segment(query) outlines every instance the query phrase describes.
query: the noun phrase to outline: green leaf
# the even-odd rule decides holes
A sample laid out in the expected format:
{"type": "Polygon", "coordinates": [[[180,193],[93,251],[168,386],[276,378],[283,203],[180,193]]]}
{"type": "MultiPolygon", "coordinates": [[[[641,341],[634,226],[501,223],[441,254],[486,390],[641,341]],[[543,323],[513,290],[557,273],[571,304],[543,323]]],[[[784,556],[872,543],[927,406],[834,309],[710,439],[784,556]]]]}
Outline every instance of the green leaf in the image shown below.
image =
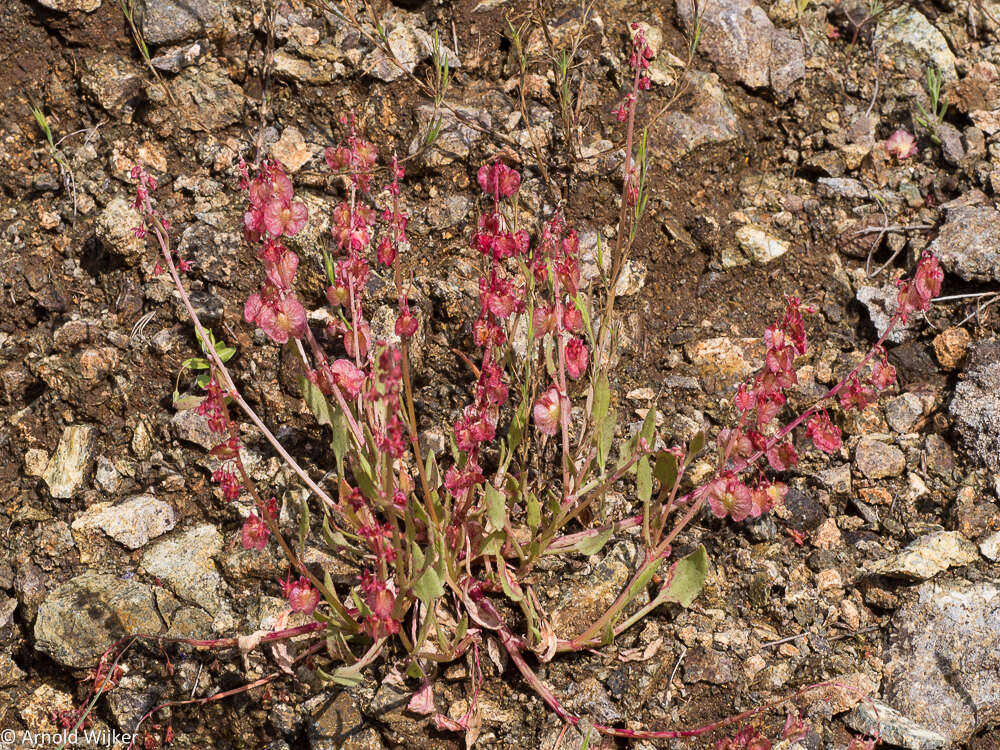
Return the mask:
{"type": "Polygon", "coordinates": [[[558,371],[555,363],[554,348],[555,348],[553,338],[550,335],[543,340],[543,348],[547,374],[552,378],[555,379],[558,371]]]}
{"type": "Polygon", "coordinates": [[[182,396],[176,391],[174,391],[173,398],[173,406],[178,411],[185,411],[197,407],[203,402],[205,397],[189,395],[182,396]]]}
{"type": "Polygon", "coordinates": [[[434,452],[429,450],[426,457],[425,464],[425,474],[429,485],[432,490],[436,490],[441,484],[441,476],[434,452]]]}
{"type": "Polygon", "coordinates": [[[648,456],[644,456],[638,461],[637,471],[636,490],[638,499],[644,503],[648,502],[652,495],[652,473],[648,456]]]}
{"type": "Polygon", "coordinates": [[[598,432],[597,450],[598,458],[598,467],[601,473],[605,467],[613,438],[617,425],[617,414],[613,409],[604,421],[600,425],[598,432]]]}
{"type": "Polygon", "coordinates": [[[208,373],[204,373],[199,375],[195,382],[197,386],[203,389],[207,388],[210,381],[210,376],[208,373]]]}
{"type": "Polygon", "coordinates": [[[504,532],[500,531],[495,531],[486,537],[481,546],[479,554],[484,556],[497,554],[501,551],[505,536],[504,532]]]}
{"type": "Polygon", "coordinates": [[[612,526],[600,533],[583,539],[571,547],[569,551],[574,551],[587,556],[595,554],[600,551],[611,537],[614,530],[612,526]]]}
{"type": "Polygon", "coordinates": [[[317,420],[320,425],[332,425],[329,405],[320,389],[316,386],[304,376],[299,376],[298,380],[303,394],[303,398],[306,404],[317,420]]]}
{"type": "Polygon", "coordinates": [[[657,455],[653,473],[654,477],[659,481],[661,488],[668,491],[673,489],[677,477],[678,467],[676,456],[668,451],[662,451],[657,455]]]}
{"type": "Polygon", "coordinates": [[[341,409],[335,408],[332,414],[332,430],[331,447],[334,453],[339,478],[344,475],[343,465],[348,446],[349,438],[346,418],[341,409]]]}
{"type": "Polygon", "coordinates": [[[358,487],[364,496],[371,500],[377,500],[379,493],[369,465],[364,456],[359,453],[357,464],[353,466],[353,475],[358,487]]]}
{"type": "Polygon", "coordinates": [[[354,667],[341,667],[335,670],[332,674],[326,672],[321,668],[317,667],[316,670],[318,676],[322,679],[342,686],[351,687],[357,686],[363,682],[363,677],[360,671],[354,667]]]}
{"type": "MultiPolygon", "coordinates": [[[[427,565],[423,573],[413,585],[412,589],[415,596],[429,608],[433,607],[434,600],[444,594],[444,588],[440,577],[434,565],[427,565]]],[[[417,570],[424,567],[425,555],[418,545],[413,545],[411,553],[417,570]]]]}
{"type": "Polygon", "coordinates": [[[486,504],[487,516],[493,528],[497,530],[501,530],[505,527],[507,518],[506,497],[502,492],[494,487],[491,483],[486,483],[486,504]]]}
{"type": "Polygon", "coordinates": [[[298,548],[300,557],[304,555],[305,549],[305,543],[310,527],[310,514],[306,497],[302,496],[300,503],[299,516],[298,541],[298,548]]]}
{"type": "Polygon", "coordinates": [[[593,343],[593,336],[590,315],[584,299],[578,294],[573,299],[574,304],[581,314],[581,316],[592,343],[593,343]]]}
{"type": "Polygon", "coordinates": [[[655,407],[651,407],[648,411],[639,434],[639,436],[643,438],[652,446],[654,438],[655,429],[656,411],[655,407]]]}
{"type": "Polygon", "coordinates": [[[598,376],[595,386],[593,409],[593,415],[595,423],[602,423],[608,414],[610,402],[610,391],[608,377],[606,373],[602,371],[598,376]]]}
{"type": "Polygon", "coordinates": [[[706,548],[702,544],[698,549],[676,562],[671,568],[669,580],[657,597],[663,601],[680,603],[682,607],[689,607],[692,602],[701,590],[707,577],[708,559],[706,548]]]}
{"type": "Polygon", "coordinates": [[[521,602],[524,598],[524,594],[518,582],[511,577],[506,564],[502,557],[498,554],[496,558],[498,573],[504,593],[512,602],[521,602]]]}
{"type": "Polygon", "coordinates": [[[220,344],[215,348],[217,353],[222,362],[227,362],[235,355],[236,351],[235,347],[226,346],[220,342],[220,344]]]}
{"type": "Polygon", "coordinates": [[[508,447],[511,453],[517,450],[523,438],[526,421],[527,402],[524,402],[515,413],[508,431],[507,441],[508,447]]]}
{"type": "Polygon", "coordinates": [[[685,466],[689,465],[700,452],[704,449],[706,438],[704,431],[701,431],[695,435],[688,445],[688,450],[685,459],[685,466]]]}
{"type": "Polygon", "coordinates": [[[540,515],[541,505],[539,499],[534,493],[529,493],[526,499],[526,521],[529,528],[533,533],[537,531],[541,523],[540,515]]]}
{"type": "Polygon", "coordinates": [[[210,368],[210,365],[208,361],[199,357],[194,357],[186,359],[180,366],[185,369],[200,370],[206,370],[210,368]]]}

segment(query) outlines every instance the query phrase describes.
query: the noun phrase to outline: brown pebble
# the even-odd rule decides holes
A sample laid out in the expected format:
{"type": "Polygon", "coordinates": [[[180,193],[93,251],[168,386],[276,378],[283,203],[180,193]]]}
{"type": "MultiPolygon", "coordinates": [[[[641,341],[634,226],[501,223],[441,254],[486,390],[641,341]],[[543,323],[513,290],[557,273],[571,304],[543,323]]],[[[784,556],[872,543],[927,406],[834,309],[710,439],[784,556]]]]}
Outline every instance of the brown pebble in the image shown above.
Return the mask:
{"type": "Polygon", "coordinates": [[[965,328],[954,327],[945,330],[933,339],[933,345],[937,359],[942,368],[952,371],[958,367],[965,355],[971,340],[971,336],[965,328]]]}

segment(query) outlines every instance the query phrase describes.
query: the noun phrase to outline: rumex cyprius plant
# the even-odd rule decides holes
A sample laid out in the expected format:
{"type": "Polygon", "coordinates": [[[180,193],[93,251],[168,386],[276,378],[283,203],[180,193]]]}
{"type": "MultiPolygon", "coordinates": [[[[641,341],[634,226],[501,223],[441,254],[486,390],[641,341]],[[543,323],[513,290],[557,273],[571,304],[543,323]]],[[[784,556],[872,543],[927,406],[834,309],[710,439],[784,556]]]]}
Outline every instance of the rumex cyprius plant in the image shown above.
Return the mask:
{"type": "MultiPolygon", "coordinates": [[[[901,283],[898,312],[884,334],[853,371],[808,409],[784,421],[787,389],[796,384],[795,359],[807,352],[803,304],[790,298],[784,316],[765,331],[766,364],[733,395],[739,419],[714,437],[718,451],[709,478],[682,494],[692,462],[706,447],[703,433],[686,445],[659,449],[653,408],[635,435],[621,441],[608,372],[614,357],[614,287],[646,202],[644,135],[637,160],[632,157],[636,105],[651,57],[640,29],[633,29],[633,86],[615,114],[627,124],[621,210],[613,272],[601,305],[582,285],[579,237],[562,213],[526,220],[518,200],[522,174],[498,158],[476,170],[483,205],[469,244],[481,257],[478,308],[471,328],[476,354],[465,358],[473,377],[469,400],[452,425],[450,450],[440,456],[421,447],[408,350],[422,322],[411,308],[401,258],[410,253],[402,187],[406,172],[394,155],[388,161],[388,183],[375,195],[381,173],[377,149],[344,117],[345,141],[324,154],[328,167],[343,178],[343,198],[331,211],[332,251],[311,258],[326,271],[327,325],[315,332],[294,284],[300,259],[283,241],[300,232],[310,217],[279,161],[241,167],[247,200],[243,234],[263,265],[261,287],[246,300],[243,317],[276,344],[292,347],[301,367],[299,381],[305,403],[329,434],[334,458],[332,492],[302,469],[243,397],[186,295],[164,221],[152,204],[153,179],[137,166],[137,203],[192,319],[210,369],[204,395],[196,406],[220,441],[211,453],[221,462],[213,477],[229,501],[248,493],[255,506],[240,532],[244,547],[261,550],[274,539],[290,562],[291,572],[281,588],[291,610],[316,618],[311,633],[321,636],[317,674],[337,684],[354,685],[371,662],[383,657],[416,682],[410,710],[431,716],[438,727],[460,731],[475,729],[476,700],[458,721],[435,712],[432,683],[438,664],[477,650],[488,636],[498,640],[525,680],[564,721],[579,724],[537,675],[530,662],[607,644],[665,602],[691,603],[700,590],[708,567],[704,546],[676,560],[673,543],[706,505],[715,516],[738,522],[764,514],[783,501],[787,486],[775,477],[799,462],[791,433],[802,424],[818,451],[837,451],[842,438],[829,409],[862,409],[895,380],[881,344],[897,322],[928,306],[943,277],[934,257],[922,257],[913,280],[901,283]],[[597,553],[615,533],[637,528],[644,550],[632,577],[606,611],[577,633],[557,633],[530,580],[543,556],[597,553]],[[297,531],[282,528],[276,500],[260,493],[243,465],[233,405],[246,415],[313,494],[315,503],[301,502],[297,531]],[[317,539],[358,561],[358,577],[350,586],[336,586],[328,574],[301,563],[307,539],[317,539]],[[392,332],[379,337],[366,316],[371,275],[391,277],[399,304],[392,332]],[[635,514],[608,521],[607,492],[625,480],[634,488],[635,514]]],[[[640,731],[593,724],[602,733],[638,739],[699,735],[745,718],[741,716],[696,729],[640,731]]],[[[764,747],[748,729],[731,745],[764,747]]],[[[477,696],[481,671],[473,674],[477,696]]]]}

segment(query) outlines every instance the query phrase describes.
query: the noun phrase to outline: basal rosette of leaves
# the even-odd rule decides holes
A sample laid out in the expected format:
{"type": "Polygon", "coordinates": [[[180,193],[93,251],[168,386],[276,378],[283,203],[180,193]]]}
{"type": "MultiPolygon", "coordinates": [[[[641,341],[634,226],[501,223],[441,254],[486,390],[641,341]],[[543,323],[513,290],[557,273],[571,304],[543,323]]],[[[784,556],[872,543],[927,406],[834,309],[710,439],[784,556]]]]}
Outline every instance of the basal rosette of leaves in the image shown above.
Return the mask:
{"type": "MultiPolygon", "coordinates": [[[[221,467],[212,475],[228,501],[249,495],[256,507],[240,531],[243,546],[258,550],[278,543],[294,572],[281,586],[290,610],[314,616],[318,674],[336,684],[353,685],[376,659],[384,658],[416,682],[409,710],[431,716],[439,728],[475,732],[476,700],[458,721],[436,712],[431,687],[438,665],[477,651],[487,638],[496,638],[526,681],[564,721],[578,723],[533,671],[531,660],[547,662],[560,653],[602,647],[666,602],[688,606],[700,592],[709,566],[704,546],[678,560],[671,545],[702,509],[737,522],[764,514],[783,501],[787,487],[774,477],[799,462],[790,434],[802,424],[817,451],[836,452],[842,438],[827,408],[862,409],[895,380],[881,344],[897,322],[928,306],[943,278],[935,258],[924,256],[913,280],[902,283],[894,322],[857,367],[810,408],[785,420],[785,390],[796,383],[795,359],[806,352],[805,305],[790,298],[784,317],[765,331],[766,365],[734,393],[738,423],[714,435],[715,468],[709,480],[690,488],[689,468],[707,446],[704,433],[685,445],[659,450],[653,408],[635,435],[621,440],[608,363],[615,360],[614,287],[646,202],[645,136],[631,159],[636,98],[648,85],[649,50],[638,28],[632,39],[633,88],[615,114],[629,125],[614,272],[593,293],[582,289],[578,235],[561,214],[525,219],[519,200],[521,173],[497,158],[475,172],[482,193],[478,220],[469,242],[482,259],[477,310],[470,311],[475,351],[463,356],[474,380],[467,404],[452,425],[448,450],[440,455],[422,450],[410,371],[410,341],[424,321],[410,308],[402,259],[409,254],[404,170],[394,155],[387,159],[344,118],[345,140],[325,153],[326,164],[344,183],[343,199],[331,208],[331,250],[303,260],[283,243],[311,220],[280,162],[266,160],[253,170],[241,162],[247,206],[243,219],[244,236],[262,263],[261,288],[246,300],[243,318],[277,344],[292,347],[299,361],[302,398],[331,440],[333,481],[317,482],[287,453],[266,423],[241,396],[226,365],[233,352],[204,329],[187,296],[181,274],[189,265],[170,249],[167,225],[151,202],[155,181],[138,166],[136,207],[146,218],[140,234],[151,232],[192,319],[205,356],[188,361],[200,370],[205,396],[177,404],[204,414],[219,443],[212,451],[221,467]],[[596,554],[612,536],[636,528],[645,551],[631,578],[608,609],[579,633],[556,632],[529,580],[544,556],[596,554]],[[261,495],[242,463],[233,406],[251,420],[313,495],[298,508],[299,528],[281,528],[276,499],[261,495]],[[366,290],[373,274],[392,279],[399,300],[393,342],[376,339],[369,321],[366,290]],[[294,284],[300,262],[323,264],[329,325],[317,336],[294,284]],[[328,574],[301,563],[307,542],[318,537],[332,550],[359,561],[354,585],[337,587],[328,574]],[[610,490],[624,482],[635,503],[634,515],[607,523],[604,504],[610,490]],[[505,612],[518,611],[519,628],[505,612]]],[[[637,731],[593,724],[602,733],[638,738],[694,736],[728,722],[692,730],[637,731]]]]}

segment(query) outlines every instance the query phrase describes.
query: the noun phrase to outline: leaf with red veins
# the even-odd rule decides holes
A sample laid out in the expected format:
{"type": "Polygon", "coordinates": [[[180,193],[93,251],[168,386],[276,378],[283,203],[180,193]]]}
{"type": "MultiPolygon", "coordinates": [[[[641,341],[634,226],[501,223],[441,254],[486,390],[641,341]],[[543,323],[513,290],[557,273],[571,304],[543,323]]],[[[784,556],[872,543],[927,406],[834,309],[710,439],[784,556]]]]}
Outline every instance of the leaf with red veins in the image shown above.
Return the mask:
{"type": "Polygon", "coordinates": [[[407,705],[407,711],[420,715],[430,715],[435,713],[434,698],[431,680],[425,680],[422,684],[412,695],[410,700],[407,705]]]}
{"type": "Polygon", "coordinates": [[[823,411],[811,418],[807,426],[807,434],[816,448],[828,454],[832,454],[839,450],[841,443],[841,434],[839,428],[832,424],[827,413],[823,411]]]}
{"type": "Polygon", "coordinates": [[[265,522],[254,513],[251,513],[244,523],[241,529],[241,544],[246,549],[251,549],[262,550],[266,547],[270,533],[269,529],[265,522]]]}
{"type": "Polygon", "coordinates": [[[738,479],[734,477],[717,479],[710,484],[706,494],[712,513],[719,518],[729,517],[738,522],[743,520],[749,515],[752,508],[752,494],[749,488],[738,479]]]}
{"type": "Polygon", "coordinates": [[[538,397],[533,407],[533,416],[536,427],[546,435],[553,436],[559,431],[561,416],[561,401],[558,388],[553,384],[538,397]]]}
{"type": "Polygon", "coordinates": [[[574,337],[566,343],[564,352],[566,372],[574,381],[586,373],[589,357],[588,351],[581,339],[574,337]]]}
{"type": "Polygon", "coordinates": [[[771,467],[776,471],[786,471],[798,462],[797,454],[793,445],[790,441],[784,441],[773,446],[766,451],[766,456],[771,467]]]}
{"type": "Polygon", "coordinates": [[[273,198],[264,206],[263,218],[264,225],[268,232],[275,236],[286,235],[291,236],[297,234],[304,226],[308,217],[308,210],[302,202],[287,202],[280,199],[273,198]]]}
{"type": "Polygon", "coordinates": [[[258,327],[276,343],[283,344],[287,342],[290,337],[298,339],[305,335],[307,323],[305,310],[295,297],[287,296],[276,300],[269,304],[262,305],[256,320],[258,327]]]}
{"type": "Polygon", "coordinates": [[[365,380],[365,375],[363,371],[356,367],[354,363],[346,359],[339,359],[330,364],[330,370],[334,383],[352,399],[357,397],[363,387],[365,380]]]}

